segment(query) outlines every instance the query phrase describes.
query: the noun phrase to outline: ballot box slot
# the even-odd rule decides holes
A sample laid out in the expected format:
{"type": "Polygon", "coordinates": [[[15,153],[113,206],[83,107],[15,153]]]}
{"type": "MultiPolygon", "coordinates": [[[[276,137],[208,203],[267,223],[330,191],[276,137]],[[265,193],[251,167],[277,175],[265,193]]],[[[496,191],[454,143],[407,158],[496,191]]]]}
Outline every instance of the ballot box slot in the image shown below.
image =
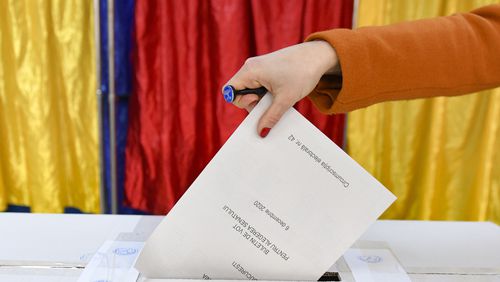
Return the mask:
{"type": "Polygon", "coordinates": [[[319,281],[342,281],[339,273],[337,272],[327,272],[321,276],[318,280],[319,281]]]}

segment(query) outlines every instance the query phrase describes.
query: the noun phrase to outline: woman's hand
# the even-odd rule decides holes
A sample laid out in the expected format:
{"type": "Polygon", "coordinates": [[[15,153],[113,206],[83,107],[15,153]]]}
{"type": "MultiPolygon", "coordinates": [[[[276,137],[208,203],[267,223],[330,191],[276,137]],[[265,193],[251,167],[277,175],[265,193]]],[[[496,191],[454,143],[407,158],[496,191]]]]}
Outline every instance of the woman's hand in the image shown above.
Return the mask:
{"type": "MultiPolygon", "coordinates": [[[[260,118],[257,129],[260,136],[265,137],[273,126],[277,123],[285,112],[297,102],[309,94],[315,87],[322,76],[326,73],[332,73],[340,70],[337,56],[333,48],[326,41],[313,41],[292,46],[264,55],[247,59],[245,63],[241,68],[225,85],[231,85],[238,90],[246,88],[258,88],[262,86],[268,89],[273,96],[273,103],[260,118]]],[[[253,94],[246,95],[238,95],[232,103],[240,108],[244,108],[250,111],[258,101],[259,97],[253,94]]]]}

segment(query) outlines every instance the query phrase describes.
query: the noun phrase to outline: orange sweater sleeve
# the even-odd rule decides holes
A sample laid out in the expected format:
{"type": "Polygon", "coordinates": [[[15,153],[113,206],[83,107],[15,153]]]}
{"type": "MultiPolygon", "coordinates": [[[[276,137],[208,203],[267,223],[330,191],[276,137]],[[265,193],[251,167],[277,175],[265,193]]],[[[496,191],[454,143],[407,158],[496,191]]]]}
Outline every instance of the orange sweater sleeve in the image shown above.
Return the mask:
{"type": "Polygon", "coordinates": [[[361,28],[353,30],[343,29],[335,29],[311,34],[305,41],[324,40],[330,43],[337,53],[340,63],[342,75],[342,89],[337,89],[335,79],[330,76],[324,76],[309,97],[320,110],[325,113],[345,112],[385,101],[441,96],[459,95],[500,86],[500,5],[490,5],[470,12],[444,17],[407,22],[386,26],[361,28]]]}

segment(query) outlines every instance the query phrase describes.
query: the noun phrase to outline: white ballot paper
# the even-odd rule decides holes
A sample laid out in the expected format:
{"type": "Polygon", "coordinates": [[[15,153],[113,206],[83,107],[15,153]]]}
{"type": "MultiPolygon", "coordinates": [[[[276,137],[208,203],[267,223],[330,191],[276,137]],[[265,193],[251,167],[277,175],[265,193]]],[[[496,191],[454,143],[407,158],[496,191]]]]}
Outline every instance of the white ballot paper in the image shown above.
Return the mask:
{"type": "Polygon", "coordinates": [[[227,141],[149,238],[136,264],[136,268],[148,278],[161,278],[292,280],[317,280],[346,251],[396,198],[390,192],[320,131],[293,108],[288,110],[266,138],[259,137],[256,131],[258,120],[272,102],[272,96],[268,93],[258,104],[227,141]]]}

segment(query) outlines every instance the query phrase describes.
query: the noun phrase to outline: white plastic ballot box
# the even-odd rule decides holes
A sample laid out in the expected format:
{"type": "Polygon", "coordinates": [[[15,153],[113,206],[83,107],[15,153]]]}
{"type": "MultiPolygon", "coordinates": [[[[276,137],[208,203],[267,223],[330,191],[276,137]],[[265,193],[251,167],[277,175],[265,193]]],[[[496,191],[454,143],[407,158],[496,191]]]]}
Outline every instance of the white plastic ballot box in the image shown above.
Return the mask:
{"type": "MultiPolygon", "coordinates": [[[[96,252],[106,241],[123,240],[145,240],[163,217],[156,216],[104,215],[36,214],[0,213],[0,281],[76,281],[96,252]]],[[[365,246],[369,243],[386,247],[392,252],[412,281],[500,281],[500,227],[494,223],[484,222],[402,221],[380,220],[371,226],[355,245],[365,246]]],[[[355,281],[347,265],[342,262],[333,267],[343,281],[355,281]]],[[[165,280],[152,280],[142,277],[142,281],[167,281],[165,280]]]]}

